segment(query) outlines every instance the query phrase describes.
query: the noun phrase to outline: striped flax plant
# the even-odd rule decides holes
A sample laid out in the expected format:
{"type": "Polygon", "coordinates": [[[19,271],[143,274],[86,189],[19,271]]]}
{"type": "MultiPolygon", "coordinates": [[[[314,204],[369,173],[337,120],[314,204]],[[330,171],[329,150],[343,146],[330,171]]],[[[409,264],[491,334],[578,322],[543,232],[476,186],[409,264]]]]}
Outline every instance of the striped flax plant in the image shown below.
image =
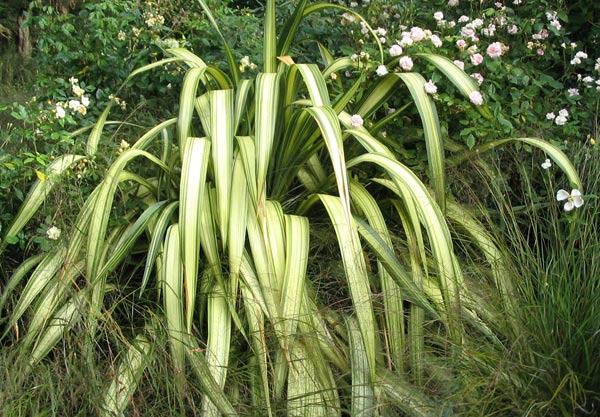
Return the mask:
{"type": "MultiPolygon", "coordinates": [[[[173,62],[185,68],[177,115],[142,134],[130,148],[117,157],[79,213],[65,247],[27,260],[14,274],[7,288],[14,289],[29,276],[5,326],[4,338],[14,329],[24,325],[24,342],[30,343],[29,370],[33,370],[67,331],[84,331],[92,354],[100,323],[112,318],[111,293],[122,284],[118,268],[134,265],[130,285],[139,303],[153,302],[168,334],[172,371],[179,394],[184,398],[187,384],[197,384],[203,392],[202,416],[234,415],[248,407],[260,415],[278,416],[283,408],[289,416],[387,415],[395,410],[417,416],[449,415],[451,409],[426,394],[428,333],[444,334],[449,343],[435,353],[451,362],[460,356],[465,327],[479,317],[463,272],[447,221],[462,222],[488,257],[495,253],[473,222],[447,201],[444,144],[434,101],[423,89],[425,78],[417,73],[394,73],[375,78],[375,67],[368,67],[338,95],[330,92],[331,75],[360,69],[354,60],[329,56],[327,67],[295,62],[289,56],[302,17],[328,7],[353,12],[340,6],[301,0],[277,39],[274,0],[269,0],[265,9],[264,60],[261,72],[252,80],[242,79],[230,49],[224,42],[228,73],[184,49],[167,50],[168,58],[134,71],[126,83],[138,74],[173,62]],[[387,100],[401,90],[417,109],[429,160],[425,177],[410,168],[367,127],[354,122],[353,115],[375,118],[387,100]],[[341,261],[349,309],[324,304],[316,291],[320,277],[308,274],[314,250],[310,239],[314,224],[329,224],[332,260],[341,261]],[[122,197],[131,202],[125,217],[130,224],[115,221],[113,207],[122,197]],[[245,373],[237,371],[238,355],[245,359],[245,373]]],[[[120,325],[134,327],[130,345],[104,395],[105,415],[121,415],[130,402],[126,401],[140,384],[154,352],[150,316],[120,325]]],[[[66,155],[49,166],[48,180],[36,182],[7,235],[16,235],[33,216],[66,168],[81,159],[97,157],[111,108],[110,104],[88,134],[87,155],[66,155]]],[[[477,88],[473,81],[444,57],[425,55],[417,57],[436,66],[466,97],[477,88]]],[[[538,139],[520,139],[543,149],[578,183],[574,169],[558,150],[538,139]]],[[[198,0],[219,34],[218,26],[205,2],[198,0]]],[[[499,274],[495,289],[508,298],[499,274]]],[[[480,323],[481,333],[489,329],[480,323]]]]}

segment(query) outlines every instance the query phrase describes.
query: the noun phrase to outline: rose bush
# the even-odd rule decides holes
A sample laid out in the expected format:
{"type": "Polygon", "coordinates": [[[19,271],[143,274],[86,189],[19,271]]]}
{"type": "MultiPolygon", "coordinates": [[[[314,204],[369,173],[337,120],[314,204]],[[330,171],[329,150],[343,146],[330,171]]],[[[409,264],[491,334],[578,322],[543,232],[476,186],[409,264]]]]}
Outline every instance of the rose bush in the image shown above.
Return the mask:
{"type": "MultiPolygon", "coordinates": [[[[482,97],[474,100],[485,102],[495,117],[488,119],[456,99],[454,87],[442,81],[436,99],[443,110],[441,123],[446,128],[449,138],[461,142],[470,148],[509,135],[541,136],[555,142],[588,141],[598,136],[598,105],[600,98],[600,56],[592,56],[598,49],[598,30],[590,26],[591,36],[573,38],[578,34],[569,28],[570,12],[573,8],[580,16],[585,15],[576,5],[567,6],[560,2],[522,2],[518,0],[505,2],[483,1],[475,5],[471,3],[431,1],[409,6],[376,1],[350,3],[356,10],[368,15],[373,25],[379,27],[380,41],[385,42],[393,71],[411,71],[413,64],[412,56],[424,52],[433,52],[447,56],[459,67],[476,79],[483,93],[482,97]],[[561,109],[573,116],[547,119],[546,114],[561,109]]],[[[348,14],[342,17],[340,29],[354,40],[355,49],[352,53],[368,56],[374,52],[374,43],[371,35],[348,14]]],[[[431,74],[434,83],[442,80],[439,74],[431,74]]]]}

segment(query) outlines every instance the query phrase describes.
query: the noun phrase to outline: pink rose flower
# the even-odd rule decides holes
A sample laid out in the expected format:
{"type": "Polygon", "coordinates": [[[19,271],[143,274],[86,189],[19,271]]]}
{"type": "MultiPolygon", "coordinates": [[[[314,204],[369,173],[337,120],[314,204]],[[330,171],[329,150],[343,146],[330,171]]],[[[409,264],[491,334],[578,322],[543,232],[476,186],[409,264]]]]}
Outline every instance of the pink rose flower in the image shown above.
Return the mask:
{"type": "Polygon", "coordinates": [[[502,44],[499,42],[495,42],[491,44],[490,44],[487,49],[486,51],[488,56],[489,56],[494,59],[498,58],[503,55],[503,51],[502,44]]]}
{"type": "Polygon", "coordinates": [[[418,42],[422,40],[426,37],[425,31],[422,28],[418,27],[412,27],[410,32],[410,36],[411,38],[414,42],[418,42]]]}
{"type": "Polygon", "coordinates": [[[402,69],[406,71],[410,71],[413,67],[413,63],[412,59],[408,56],[404,56],[399,59],[399,64],[402,69]]]}
{"type": "Polygon", "coordinates": [[[394,57],[399,56],[402,54],[403,50],[401,46],[397,44],[393,44],[389,49],[389,52],[390,56],[394,57]]]}
{"type": "Polygon", "coordinates": [[[483,98],[482,94],[478,91],[474,91],[469,94],[469,98],[472,103],[478,106],[483,104],[483,98]]]}
{"type": "Polygon", "coordinates": [[[472,76],[471,77],[475,79],[478,83],[478,85],[481,85],[483,83],[484,79],[484,77],[479,73],[474,73],[470,75],[472,76]]]}
{"type": "Polygon", "coordinates": [[[354,127],[359,127],[363,126],[364,122],[363,118],[359,115],[357,114],[355,114],[351,116],[351,125],[354,127]]]}
{"type": "Polygon", "coordinates": [[[482,63],[484,58],[481,54],[477,53],[475,54],[474,54],[470,57],[472,64],[476,66],[481,64],[482,63]]]}

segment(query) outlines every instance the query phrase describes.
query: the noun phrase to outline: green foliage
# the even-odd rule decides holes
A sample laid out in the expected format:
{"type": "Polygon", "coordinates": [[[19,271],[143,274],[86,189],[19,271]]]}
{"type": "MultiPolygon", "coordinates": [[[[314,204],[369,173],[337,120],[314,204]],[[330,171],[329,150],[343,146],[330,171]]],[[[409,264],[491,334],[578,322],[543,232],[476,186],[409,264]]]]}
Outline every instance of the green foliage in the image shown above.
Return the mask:
{"type": "MultiPolygon", "coordinates": [[[[41,66],[45,67],[44,74],[67,78],[73,76],[92,81],[97,89],[93,92],[97,99],[104,99],[111,94],[116,94],[120,85],[134,69],[150,63],[162,57],[165,49],[185,47],[202,52],[204,58],[215,62],[224,59],[219,41],[214,35],[214,30],[197,5],[190,5],[178,2],[148,2],[142,3],[131,0],[121,0],[108,2],[95,1],[82,3],[78,9],[71,13],[62,13],[41,1],[31,2],[25,23],[35,30],[36,43],[35,57],[41,66]]],[[[255,39],[258,31],[258,22],[246,10],[231,10],[220,0],[213,5],[212,11],[224,25],[226,39],[236,50],[238,60],[260,49],[255,39]]],[[[163,104],[165,100],[177,101],[173,94],[180,79],[179,67],[166,65],[162,72],[151,78],[144,75],[134,78],[132,86],[144,91],[143,99],[151,107],[154,99],[163,104]]],[[[50,79],[43,78],[37,81],[43,91],[54,92],[58,86],[50,79]]],[[[138,105],[142,104],[139,97],[132,97],[138,105]]],[[[123,100],[130,101],[126,95],[123,100]]],[[[59,98],[50,96],[54,101],[59,98]]]]}
{"type": "MultiPolygon", "coordinates": [[[[54,90],[54,96],[58,98],[58,102],[38,100],[35,96],[25,104],[14,103],[2,109],[9,118],[0,134],[0,168],[2,172],[0,187],[2,194],[0,201],[0,227],[9,224],[23,202],[32,179],[48,180],[47,168],[54,159],[67,152],[82,152],[84,148],[82,143],[75,140],[71,132],[78,126],[90,124],[94,117],[87,111],[98,104],[91,101],[89,92],[94,91],[94,87],[73,79],[69,80],[55,79],[55,83],[62,86],[54,90]]],[[[76,181],[73,187],[65,186],[62,190],[63,195],[75,196],[75,199],[66,204],[59,202],[54,204],[42,217],[47,216],[46,222],[52,222],[62,210],[68,211],[77,204],[77,198],[85,191],[86,185],[94,176],[94,164],[85,158],[70,170],[65,177],[76,181]]],[[[45,248],[49,248],[46,242],[35,229],[30,231],[33,236],[21,234],[17,241],[15,236],[10,237],[12,244],[17,243],[23,248],[31,236],[45,248]]],[[[44,230],[41,235],[46,235],[44,230]]]]}

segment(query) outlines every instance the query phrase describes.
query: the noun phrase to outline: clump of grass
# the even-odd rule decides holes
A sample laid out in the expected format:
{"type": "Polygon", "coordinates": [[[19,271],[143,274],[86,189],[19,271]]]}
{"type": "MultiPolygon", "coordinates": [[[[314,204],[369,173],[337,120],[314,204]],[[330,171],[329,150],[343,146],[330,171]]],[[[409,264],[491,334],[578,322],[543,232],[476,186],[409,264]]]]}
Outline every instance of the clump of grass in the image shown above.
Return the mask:
{"type": "MultiPolygon", "coordinates": [[[[600,168],[599,149],[582,145],[571,149],[571,156],[584,181],[584,206],[571,212],[564,211],[561,203],[556,201],[556,190],[564,187],[564,179],[552,169],[545,171],[537,167],[538,154],[521,166],[521,185],[508,187],[502,179],[501,170],[488,170],[482,183],[489,186],[489,194],[479,201],[495,201],[496,208],[479,207],[480,214],[488,213],[487,222],[503,252],[515,292],[514,297],[518,309],[511,311],[514,327],[489,324],[495,329],[497,341],[466,340],[461,372],[463,384],[457,403],[464,401],[468,416],[515,416],[519,415],[552,416],[573,416],[596,415],[600,406],[600,341],[600,241],[600,207],[596,196],[600,193],[600,181],[596,174],[600,168]],[[519,201],[519,207],[512,206],[511,201],[519,201]],[[486,175],[495,171],[494,178],[486,175]]],[[[468,192],[470,199],[478,193],[468,192]]]]}

